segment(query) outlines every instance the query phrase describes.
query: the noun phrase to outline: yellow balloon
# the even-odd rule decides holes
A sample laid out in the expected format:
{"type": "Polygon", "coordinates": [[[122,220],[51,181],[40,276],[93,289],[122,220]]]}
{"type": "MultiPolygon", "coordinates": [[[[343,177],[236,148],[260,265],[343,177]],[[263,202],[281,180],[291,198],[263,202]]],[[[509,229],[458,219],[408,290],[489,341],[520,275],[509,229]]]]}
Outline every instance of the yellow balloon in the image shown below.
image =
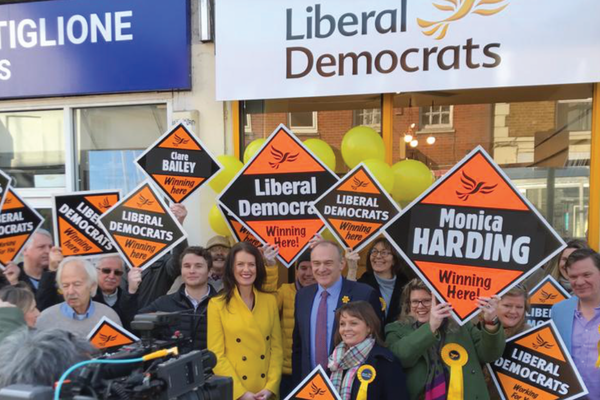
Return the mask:
{"type": "Polygon", "coordinates": [[[243,168],[243,164],[240,160],[233,156],[225,155],[221,155],[216,157],[223,167],[217,174],[209,183],[211,187],[215,192],[220,193],[229,183],[238,172],[243,168]]]}
{"type": "Polygon", "coordinates": [[[335,171],[336,165],[336,157],[334,152],[330,146],[324,141],[320,139],[308,139],[304,141],[305,146],[309,149],[328,167],[333,171],[335,171]]]}
{"type": "Polygon", "coordinates": [[[337,242],[336,238],[335,237],[331,231],[330,232],[329,228],[325,228],[321,233],[321,237],[325,240],[334,241],[332,242],[337,242]]]}
{"type": "Polygon", "coordinates": [[[244,164],[248,163],[248,162],[256,153],[262,146],[266,141],[266,139],[262,138],[258,138],[260,139],[256,139],[247,145],[245,151],[244,150],[243,160],[244,164]]]}
{"type": "Polygon", "coordinates": [[[422,162],[408,159],[398,162],[392,166],[394,181],[394,188],[392,192],[392,197],[404,207],[415,199],[435,182],[435,178],[431,170],[422,162]]]}
{"type": "Polygon", "coordinates": [[[368,159],[363,162],[364,164],[375,178],[385,190],[389,193],[393,192],[394,186],[394,177],[393,172],[390,166],[386,163],[378,159],[368,159]]]}
{"type": "Polygon", "coordinates": [[[365,126],[358,126],[351,129],[344,135],[341,146],[341,151],[344,161],[349,168],[353,168],[361,162],[370,159],[377,159],[381,161],[385,161],[385,146],[382,137],[372,128],[365,126]]]}
{"type": "Polygon", "coordinates": [[[216,204],[211,207],[208,217],[209,224],[213,231],[219,235],[224,236],[228,236],[231,234],[226,221],[216,204]]]}

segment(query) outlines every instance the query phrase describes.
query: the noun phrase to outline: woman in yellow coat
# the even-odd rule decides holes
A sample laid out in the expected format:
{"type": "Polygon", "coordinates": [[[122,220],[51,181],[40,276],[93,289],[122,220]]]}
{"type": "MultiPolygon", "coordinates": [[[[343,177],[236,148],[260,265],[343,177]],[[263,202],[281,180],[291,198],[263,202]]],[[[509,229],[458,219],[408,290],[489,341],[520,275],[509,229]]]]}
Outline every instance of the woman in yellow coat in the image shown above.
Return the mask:
{"type": "Polygon", "coordinates": [[[213,372],[217,375],[233,377],[234,386],[234,399],[249,400],[273,400],[278,394],[282,370],[282,340],[277,301],[275,295],[263,292],[262,287],[267,275],[261,253],[249,243],[241,242],[233,246],[227,258],[223,279],[224,287],[220,295],[211,299],[208,306],[208,349],[216,354],[217,362],[213,372]]]}

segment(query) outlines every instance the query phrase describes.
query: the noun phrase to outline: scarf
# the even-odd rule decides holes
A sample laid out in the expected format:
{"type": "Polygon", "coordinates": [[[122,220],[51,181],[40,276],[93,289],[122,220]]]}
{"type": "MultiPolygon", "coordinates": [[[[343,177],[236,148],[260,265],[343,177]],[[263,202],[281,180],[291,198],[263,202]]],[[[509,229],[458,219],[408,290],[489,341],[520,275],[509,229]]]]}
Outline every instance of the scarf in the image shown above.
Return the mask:
{"type": "Polygon", "coordinates": [[[360,343],[348,349],[344,342],[340,342],[335,348],[329,358],[328,367],[331,372],[331,381],[334,387],[340,395],[342,400],[350,400],[352,393],[352,385],[357,371],[361,365],[365,362],[375,343],[375,338],[369,337],[360,343]]]}
{"type": "MultiPolygon", "coordinates": [[[[429,361],[424,392],[422,399],[427,400],[445,400],[447,395],[447,373],[446,368],[441,358],[440,353],[442,347],[445,341],[445,330],[446,320],[444,322],[438,331],[440,337],[433,346],[428,349],[428,355],[429,361]]],[[[421,324],[417,322],[415,325],[416,330],[421,324]]]]}

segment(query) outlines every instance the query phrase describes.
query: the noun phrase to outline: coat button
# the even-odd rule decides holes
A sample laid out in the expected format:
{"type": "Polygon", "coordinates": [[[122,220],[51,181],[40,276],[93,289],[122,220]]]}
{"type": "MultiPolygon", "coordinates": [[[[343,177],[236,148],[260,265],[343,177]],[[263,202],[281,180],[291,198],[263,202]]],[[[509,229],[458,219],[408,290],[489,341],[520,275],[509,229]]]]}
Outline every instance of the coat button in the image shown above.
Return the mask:
{"type": "Polygon", "coordinates": [[[236,342],[239,343],[241,342],[241,339],[240,338],[236,338],[236,342]]]}
{"type": "Polygon", "coordinates": [[[246,355],[245,357],[244,355],[242,358],[242,361],[246,361],[247,359],[246,355]]]}
{"type": "Polygon", "coordinates": [[[261,358],[263,361],[265,359],[265,355],[261,355],[260,359],[261,358]]]}
{"type": "Polygon", "coordinates": [[[242,378],[243,380],[247,380],[247,376],[244,375],[242,378]]]}
{"type": "Polygon", "coordinates": [[[473,374],[477,373],[476,372],[474,369],[470,372],[473,374]]]}
{"type": "Polygon", "coordinates": [[[263,373],[262,375],[261,373],[261,378],[265,378],[266,375],[263,373]]]}
{"type": "Polygon", "coordinates": [[[267,342],[270,338],[270,336],[267,336],[266,338],[267,342]]]}

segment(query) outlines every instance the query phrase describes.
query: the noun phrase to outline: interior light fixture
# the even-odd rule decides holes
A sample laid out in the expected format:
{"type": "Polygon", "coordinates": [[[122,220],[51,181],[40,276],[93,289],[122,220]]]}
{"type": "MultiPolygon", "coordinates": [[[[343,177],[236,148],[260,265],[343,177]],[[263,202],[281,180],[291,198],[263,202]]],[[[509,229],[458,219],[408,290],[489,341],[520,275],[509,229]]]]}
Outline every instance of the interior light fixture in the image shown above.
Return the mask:
{"type": "Polygon", "coordinates": [[[418,146],[418,140],[414,139],[415,140],[410,141],[410,146],[414,148],[418,146]]]}
{"type": "Polygon", "coordinates": [[[410,134],[405,134],[404,139],[404,141],[407,143],[411,143],[409,142],[413,141],[413,136],[410,134]]]}
{"type": "Polygon", "coordinates": [[[429,136],[426,140],[427,144],[432,145],[436,142],[436,138],[433,136],[429,136]]]}

